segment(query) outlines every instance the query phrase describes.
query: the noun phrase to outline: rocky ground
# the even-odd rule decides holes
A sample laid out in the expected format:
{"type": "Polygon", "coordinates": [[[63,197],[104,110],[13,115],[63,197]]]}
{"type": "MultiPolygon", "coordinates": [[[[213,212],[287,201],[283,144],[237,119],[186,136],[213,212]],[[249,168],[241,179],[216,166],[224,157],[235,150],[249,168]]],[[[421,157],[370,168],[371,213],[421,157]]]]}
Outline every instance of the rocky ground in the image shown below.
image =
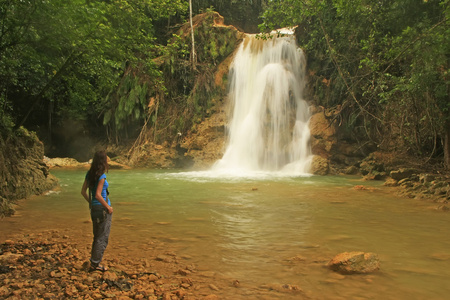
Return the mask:
{"type": "Polygon", "coordinates": [[[0,299],[70,299],[74,298],[87,299],[163,299],[167,300],[182,299],[219,299],[217,292],[223,283],[217,282],[210,278],[211,274],[198,272],[194,266],[181,264],[176,254],[171,252],[162,253],[157,250],[153,256],[144,258],[136,257],[125,259],[120,257],[104,260],[109,269],[103,273],[99,271],[88,272],[88,247],[81,247],[73,242],[71,238],[56,231],[49,231],[42,234],[26,236],[12,240],[7,240],[0,245],[0,299]]]}
{"type": "Polygon", "coordinates": [[[0,299],[115,299],[186,300],[199,299],[203,300],[232,299],[310,299],[300,287],[288,284],[253,287],[229,278],[224,278],[211,271],[198,269],[195,265],[187,263],[189,258],[179,256],[161,242],[153,241],[151,245],[141,245],[146,249],[140,252],[125,246],[120,248],[108,246],[102,264],[109,268],[106,272],[95,271],[90,273],[88,260],[90,248],[88,238],[69,236],[57,230],[50,230],[37,234],[26,234],[3,241],[0,245],[0,299]]]}

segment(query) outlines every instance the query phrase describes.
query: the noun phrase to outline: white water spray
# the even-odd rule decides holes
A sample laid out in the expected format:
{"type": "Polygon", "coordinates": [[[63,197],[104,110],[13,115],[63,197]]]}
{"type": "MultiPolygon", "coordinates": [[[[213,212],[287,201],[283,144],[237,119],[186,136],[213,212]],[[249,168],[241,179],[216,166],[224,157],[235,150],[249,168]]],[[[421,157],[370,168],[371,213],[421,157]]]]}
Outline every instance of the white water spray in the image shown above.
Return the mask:
{"type": "Polygon", "coordinates": [[[309,118],[309,111],[307,103],[302,98],[305,74],[305,60],[302,50],[298,48],[292,35],[263,40],[259,39],[252,35],[247,35],[237,52],[230,70],[230,82],[229,99],[231,106],[231,119],[228,126],[228,137],[226,149],[223,158],[215,163],[212,170],[229,173],[246,173],[258,171],[265,171],[286,173],[300,175],[308,173],[312,157],[309,143],[310,135],[308,124],[309,118]]]}

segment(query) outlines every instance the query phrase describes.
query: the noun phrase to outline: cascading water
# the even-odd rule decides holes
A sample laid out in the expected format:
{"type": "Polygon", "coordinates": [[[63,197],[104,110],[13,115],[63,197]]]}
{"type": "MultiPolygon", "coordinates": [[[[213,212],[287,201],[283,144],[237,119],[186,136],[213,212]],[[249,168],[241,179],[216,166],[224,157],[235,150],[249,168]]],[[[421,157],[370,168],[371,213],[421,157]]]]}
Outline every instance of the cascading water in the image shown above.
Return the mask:
{"type": "Polygon", "coordinates": [[[266,40],[259,39],[252,35],[247,35],[237,52],[230,70],[230,82],[229,99],[231,106],[231,117],[228,127],[228,137],[226,149],[223,158],[215,163],[212,170],[236,173],[260,171],[281,171],[282,173],[307,174],[310,166],[312,156],[309,143],[310,135],[308,123],[309,119],[309,107],[302,97],[305,74],[305,60],[302,50],[298,48],[292,35],[276,37],[266,40]]]}

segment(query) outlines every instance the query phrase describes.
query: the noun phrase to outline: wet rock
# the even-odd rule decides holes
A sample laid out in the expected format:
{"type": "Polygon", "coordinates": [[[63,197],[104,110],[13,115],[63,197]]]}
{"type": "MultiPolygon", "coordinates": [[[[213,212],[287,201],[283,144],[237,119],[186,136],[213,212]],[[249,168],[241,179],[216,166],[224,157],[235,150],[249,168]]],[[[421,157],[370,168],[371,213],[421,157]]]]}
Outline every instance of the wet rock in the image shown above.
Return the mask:
{"type": "Polygon", "coordinates": [[[399,181],[403,179],[411,177],[412,175],[417,173],[417,170],[413,169],[402,168],[402,169],[391,171],[389,175],[392,179],[399,181]]]}
{"type": "Polygon", "coordinates": [[[310,172],[315,175],[327,175],[329,172],[329,163],[328,159],[324,158],[320,156],[315,155],[313,158],[311,165],[311,170],[310,172]]]}
{"type": "Polygon", "coordinates": [[[361,274],[370,273],[375,271],[379,269],[380,265],[378,256],[374,253],[354,252],[344,252],[336,256],[329,262],[327,266],[332,270],[342,274],[354,274],[356,273],[361,274]]]}

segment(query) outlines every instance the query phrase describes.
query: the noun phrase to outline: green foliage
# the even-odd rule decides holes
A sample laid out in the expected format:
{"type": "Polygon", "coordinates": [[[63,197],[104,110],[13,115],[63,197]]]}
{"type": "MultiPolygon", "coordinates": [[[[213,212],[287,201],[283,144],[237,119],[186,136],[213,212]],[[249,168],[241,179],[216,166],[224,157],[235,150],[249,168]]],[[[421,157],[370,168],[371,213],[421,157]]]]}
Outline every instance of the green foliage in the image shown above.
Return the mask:
{"type": "Polygon", "coordinates": [[[126,127],[130,122],[129,118],[142,121],[146,117],[143,109],[148,103],[143,104],[144,95],[151,93],[148,85],[142,84],[126,93],[126,101],[109,103],[115,97],[106,97],[116,93],[115,89],[121,84],[121,78],[128,69],[139,69],[139,74],[163,90],[161,72],[153,61],[161,46],[155,44],[155,23],[185,12],[187,8],[187,1],[147,0],[116,0],[110,1],[86,0],[24,1],[2,0],[0,4],[0,96],[3,110],[0,116],[2,127],[11,127],[12,122],[18,125],[37,126],[44,127],[63,121],[68,118],[88,121],[95,124],[100,117],[107,125],[118,124],[110,132],[126,127]],[[111,109],[116,112],[114,105],[121,105],[117,112],[117,118],[111,114],[111,109]],[[110,119],[115,123],[109,124],[110,119]]]}
{"type": "Polygon", "coordinates": [[[411,153],[433,155],[439,154],[439,147],[438,137],[443,138],[448,129],[445,124],[449,119],[449,81],[450,25],[450,15],[449,0],[423,0],[377,1],[359,0],[355,1],[333,0],[319,1],[275,0],[268,3],[268,8],[263,15],[264,22],[259,28],[266,32],[278,27],[297,26],[297,34],[299,43],[307,52],[309,68],[313,74],[315,92],[317,104],[329,107],[336,107],[352,131],[361,138],[361,133],[384,149],[391,149],[397,147],[410,150],[411,153]],[[405,142],[399,143],[399,138],[405,142]]]}
{"type": "Polygon", "coordinates": [[[123,77],[121,82],[112,100],[108,98],[108,100],[105,104],[110,106],[104,115],[103,124],[106,125],[113,121],[115,128],[119,130],[133,122],[141,120],[145,113],[147,105],[148,105],[149,91],[147,82],[140,82],[140,79],[132,74],[128,74],[123,77]]]}

